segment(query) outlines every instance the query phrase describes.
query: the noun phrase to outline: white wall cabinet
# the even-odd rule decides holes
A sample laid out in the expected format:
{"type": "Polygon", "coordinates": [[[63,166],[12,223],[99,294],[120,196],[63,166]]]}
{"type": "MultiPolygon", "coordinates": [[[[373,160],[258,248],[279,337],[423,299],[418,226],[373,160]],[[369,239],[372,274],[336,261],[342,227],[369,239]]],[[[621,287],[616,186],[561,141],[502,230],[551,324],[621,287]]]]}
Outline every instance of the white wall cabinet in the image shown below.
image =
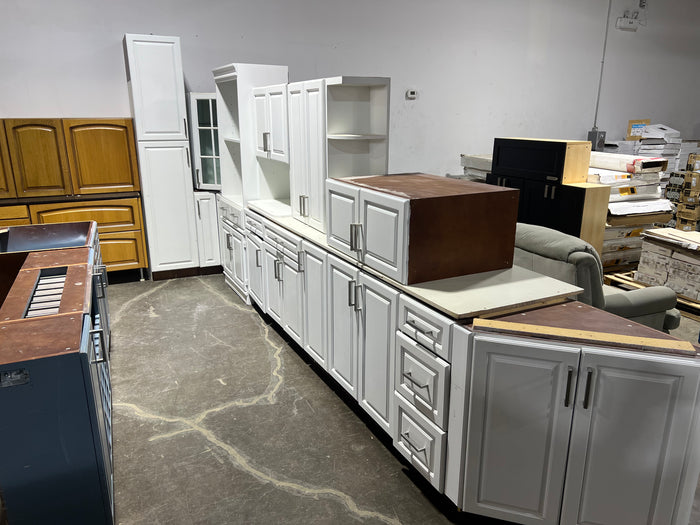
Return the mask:
{"type": "Polygon", "coordinates": [[[179,37],[128,34],[124,36],[127,59],[127,72],[137,141],[176,140],[187,140],[187,117],[180,43],[179,37]]]}
{"type": "Polygon", "coordinates": [[[149,249],[151,271],[171,270],[198,266],[199,261],[194,200],[192,196],[191,171],[189,156],[189,144],[185,141],[139,141],[138,146],[143,199],[149,249]]]}
{"type": "Polygon", "coordinates": [[[475,335],[469,418],[464,507],[468,511],[526,524],[543,523],[553,524],[560,523],[584,524],[653,523],[675,523],[671,517],[678,512],[678,488],[683,475],[700,375],[696,364],[676,358],[601,349],[591,349],[497,336],[475,335]]]}
{"type": "Polygon", "coordinates": [[[294,217],[320,231],[325,231],[325,190],[324,183],[326,176],[326,104],[325,79],[293,83],[288,85],[289,136],[290,164],[290,203],[294,217]]]}
{"type": "Polygon", "coordinates": [[[302,247],[304,260],[303,287],[302,297],[303,303],[304,336],[302,348],[323,368],[327,369],[326,333],[327,327],[327,295],[326,290],[327,252],[311,243],[303,240],[302,247]]]}
{"type": "Polygon", "coordinates": [[[328,217],[327,226],[327,241],[330,246],[357,259],[372,268],[400,282],[404,282],[407,276],[408,223],[410,212],[410,201],[396,196],[357,186],[336,180],[326,180],[328,217]]]}
{"type": "Polygon", "coordinates": [[[289,162],[288,122],[287,105],[287,84],[279,84],[278,85],[266,86],[253,89],[253,94],[255,117],[255,153],[260,157],[285,163],[289,162]]]}
{"type": "Polygon", "coordinates": [[[221,264],[217,214],[216,194],[209,192],[195,192],[194,195],[196,211],[196,217],[197,233],[199,256],[199,267],[217,266],[221,264]]]}

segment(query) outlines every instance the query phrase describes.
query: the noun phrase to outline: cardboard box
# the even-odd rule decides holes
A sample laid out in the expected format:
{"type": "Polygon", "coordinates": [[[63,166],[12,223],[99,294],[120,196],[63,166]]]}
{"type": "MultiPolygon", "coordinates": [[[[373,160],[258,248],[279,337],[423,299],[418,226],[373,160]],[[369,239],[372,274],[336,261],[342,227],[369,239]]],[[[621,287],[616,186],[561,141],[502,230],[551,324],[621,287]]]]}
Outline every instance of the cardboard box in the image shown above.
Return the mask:
{"type": "Polygon", "coordinates": [[[700,204],[690,204],[682,203],[678,205],[677,215],[676,213],[677,218],[684,219],[691,221],[696,221],[700,220],[700,204]]]}
{"type": "Polygon", "coordinates": [[[700,189],[696,190],[685,189],[681,192],[680,199],[680,203],[691,204],[700,204],[700,189]]]}
{"type": "Polygon", "coordinates": [[[604,240],[618,239],[630,237],[640,237],[643,232],[648,228],[644,226],[634,226],[630,227],[626,226],[620,227],[606,227],[604,234],[604,240]]]}
{"type": "Polygon", "coordinates": [[[698,224],[696,220],[689,220],[682,218],[677,218],[676,229],[684,231],[697,231],[697,224],[698,224]]]}
{"type": "Polygon", "coordinates": [[[687,170],[692,171],[700,171],[700,153],[696,153],[692,154],[689,154],[689,156],[687,166],[687,170]]]}
{"type": "Polygon", "coordinates": [[[685,171],[679,172],[673,172],[669,175],[668,186],[683,186],[685,182],[685,171]]]}
{"type": "Polygon", "coordinates": [[[639,119],[635,120],[629,120],[628,125],[626,140],[631,141],[636,141],[641,139],[645,128],[651,123],[651,119],[639,119]]]}
{"type": "Polygon", "coordinates": [[[700,190],[700,172],[690,171],[683,172],[684,178],[684,190],[700,190]]]}
{"type": "Polygon", "coordinates": [[[633,155],[618,154],[593,151],[590,156],[590,165],[593,167],[617,171],[625,171],[629,173],[640,173],[666,171],[668,164],[667,159],[660,157],[640,157],[633,155]]]}
{"type": "Polygon", "coordinates": [[[669,200],[675,203],[680,202],[683,191],[683,185],[675,185],[668,184],[665,189],[664,193],[664,197],[669,200]]]}

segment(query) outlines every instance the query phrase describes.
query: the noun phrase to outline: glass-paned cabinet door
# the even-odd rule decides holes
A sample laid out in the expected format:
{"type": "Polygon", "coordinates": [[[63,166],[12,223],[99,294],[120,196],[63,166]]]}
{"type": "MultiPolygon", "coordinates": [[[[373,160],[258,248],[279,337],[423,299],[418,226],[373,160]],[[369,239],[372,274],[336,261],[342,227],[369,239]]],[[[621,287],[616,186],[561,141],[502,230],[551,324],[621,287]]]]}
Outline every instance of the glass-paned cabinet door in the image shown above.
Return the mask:
{"type": "Polygon", "coordinates": [[[220,169],[217,112],[215,93],[189,93],[190,124],[192,128],[190,136],[193,155],[193,169],[194,185],[196,189],[209,190],[221,190],[221,173],[220,169]]]}

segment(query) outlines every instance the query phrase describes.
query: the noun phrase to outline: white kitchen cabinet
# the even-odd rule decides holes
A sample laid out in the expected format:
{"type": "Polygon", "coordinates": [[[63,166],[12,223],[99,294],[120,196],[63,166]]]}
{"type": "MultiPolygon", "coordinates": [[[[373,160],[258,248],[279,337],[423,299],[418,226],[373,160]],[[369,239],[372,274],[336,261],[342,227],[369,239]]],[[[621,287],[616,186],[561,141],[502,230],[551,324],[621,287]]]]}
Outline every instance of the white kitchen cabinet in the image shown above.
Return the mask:
{"type": "MultiPolygon", "coordinates": [[[[213,73],[216,86],[216,100],[218,116],[219,141],[222,193],[226,198],[242,206],[252,200],[272,198],[276,196],[269,187],[260,180],[258,163],[255,150],[255,116],[254,99],[252,93],[255,87],[286,83],[288,78],[288,68],[284,66],[236,63],[233,63],[214,69],[213,73]]],[[[287,199],[289,190],[287,181],[287,199]]]]}
{"type": "Polygon", "coordinates": [[[666,356],[587,348],[582,353],[567,468],[561,523],[582,524],[593,523],[605,525],[628,523],[664,524],[669,523],[687,523],[687,518],[679,522],[677,504],[693,423],[700,371],[697,361],[666,356]]]}
{"type": "Polygon", "coordinates": [[[267,243],[263,243],[263,273],[266,313],[280,325],[282,325],[282,310],[283,306],[282,299],[282,282],[281,278],[282,272],[281,267],[283,263],[278,257],[277,249],[267,243]]]}
{"type": "Polygon", "coordinates": [[[221,191],[220,147],[218,135],[218,115],[215,93],[189,93],[189,106],[190,138],[192,149],[192,157],[193,177],[195,189],[221,191]]]}
{"type": "Polygon", "coordinates": [[[217,211],[216,194],[209,192],[194,192],[196,211],[197,234],[199,255],[199,267],[217,266],[221,264],[219,239],[217,219],[217,211]]]}
{"type": "Polygon", "coordinates": [[[151,271],[160,271],[194,267],[199,265],[195,211],[191,179],[189,144],[185,141],[138,141],[139,160],[144,208],[151,271]]]}
{"type": "Polygon", "coordinates": [[[279,84],[278,85],[266,86],[253,89],[253,94],[255,117],[255,153],[260,157],[285,163],[289,162],[287,99],[287,84],[279,84]]]}
{"type": "Polygon", "coordinates": [[[372,268],[400,282],[405,282],[407,274],[408,224],[410,212],[410,201],[396,196],[356,186],[338,180],[327,180],[328,223],[327,240],[329,245],[357,259],[372,268]]]}
{"type": "Polygon", "coordinates": [[[324,183],[326,176],[326,106],[325,79],[293,83],[288,85],[289,136],[290,164],[290,188],[292,215],[303,222],[320,231],[325,231],[325,212],[324,183]]]}
{"type": "Polygon", "coordinates": [[[335,380],[357,400],[358,382],[358,350],[360,338],[361,319],[358,298],[360,292],[359,277],[359,270],[354,266],[330,254],[328,254],[327,277],[328,309],[328,371],[335,380]]]}
{"type": "Polygon", "coordinates": [[[263,243],[262,239],[250,231],[246,232],[246,252],[248,276],[248,290],[250,298],[255,301],[264,312],[266,308],[264,300],[264,296],[263,255],[263,243]]]}
{"type": "Polygon", "coordinates": [[[179,37],[130,34],[126,34],[124,38],[127,58],[127,76],[131,98],[136,136],[138,141],[174,140],[187,140],[187,117],[180,43],[179,37]]]}
{"type": "Polygon", "coordinates": [[[248,302],[248,298],[246,274],[246,260],[244,239],[244,235],[240,229],[225,223],[222,229],[221,247],[222,263],[225,278],[227,283],[244,301],[248,302]]]}
{"type": "Polygon", "coordinates": [[[364,410],[387,432],[391,434],[391,423],[393,403],[394,379],[394,348],[399,292],[394,288],[371,277],[364,272],[360,272],[359,277],[360,292],[356,300],[360,303],[358,307],[361,313],[360,346],[358,350],[358,401],[364,410]]]}
{"type": "Polygon", "coordinates": [[[580,351],[579,347],[536,342],[478,334],[474,338],[467,450],[464,510],[480,514],[525,524],[543,523],[558,524],[573,406],[573,398],[580,351]]]}
{"type": "Polygon", "coordinates": [[[326,274],[327,264],[327,252],[311,243],[303,240],[302,245],[304,266],[303,279],[303,290],[302,295],[303,301],[304,337],[302,348],[323,368],[327,368],[326,334],[327,320],[326,274]]]}

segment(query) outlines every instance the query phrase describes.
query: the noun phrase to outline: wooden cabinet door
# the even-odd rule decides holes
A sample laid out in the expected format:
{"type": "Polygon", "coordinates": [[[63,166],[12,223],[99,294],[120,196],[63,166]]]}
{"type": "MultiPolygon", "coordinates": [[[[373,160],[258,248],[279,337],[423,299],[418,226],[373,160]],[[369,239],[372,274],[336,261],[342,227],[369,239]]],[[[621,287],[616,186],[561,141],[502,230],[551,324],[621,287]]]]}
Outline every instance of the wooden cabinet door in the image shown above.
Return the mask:
{"type": "Polygon", "coordinates": [[[127,71],[137,136],[139,141],[152,140],[188,140],[187,119],[184,80],[179,37],[128,34],[124,37],[127,59],[127,71]]]}
{"type": "Polygon", "coordinates": [[[328,245],[352,257],[358,257],[358,252],[355,245],[355,239],[351,238],[352,225],[359,225],[359,205],[360,191],[359,187],[338,181],[329,178],[326,182],[327,193],[326,194],[328,215],[327,228],[326,232],[328,245]]]}
{"type": "Polygon", "coordinates": [[[160,141],[148,142],[140,141],[139,146],[139,162],[142,178],[142,191],[149,251],[152,271],[161,271],[195,267],[199,265],[192,181],[189,160],[188,143],[183,141],[160,141]]]}
{"type": "Polygon", "coordinates": [[[360,238],[360,246],[363,262],[372,268],[400,282],[405,282],[407,276],[408,258],[408,224],[410,209],[410,201],[393,195],[362,189],[360,193],[360,223],[362,224],[360,238]]]}
{"type": "Polygon", "coordinates": [[[358,399],[361,406],[385,431],[391,435],[391,418],[394,395],[393,364],[399,291],[360,271],[359,279],[362,289],[358,299],[362,303],[358,306],[362,313],[361,341],[358,358],[359,362],[358,399]]]}
{"type": "Polygon", "coordinates": [[[357,400],[358,374],[359,316],[357,311],[358,283],[359,272],[357,268],[329,254],[327,270],[328,314],[328,370],[335,380],[357,400]]]}
{"type": "Polygon", "coordinates": [[[86,201],[78,201],[41,204],[30,204],[29,209],[33,224],[41,224],[67,222],[97,221],[99,233],[109,233],[142,229],[141,201],[137,198],[127,198],[123,199],[110,199],[86,201]]]}
{"type": "Polygon", "coordinates": [[[72,193],[69,170],[69,165],[66,153],[64,133],[60,119],[5,119],[5,125],[12,168],[18,197],[31,197],[68,195],[72,193]]]}
{"type": "Polygon", "coordinates": [[[100,248],[102,253],[102,261],[107,267],[108,271],[144,268],[148,267],[144,239],[142,231],[124,231],[126,232],[99,233],[100,248]]]}
{"type": "Polygon", "coordinates": [[[195,192],[195,201],[197,216],[197,233],[200,267],[216,266],[220,264],[219,244],[217,218],[217,207],[215,194],[210,192],[195,192]]]}
{"type": "Polygon", "coordinates": [[[579,348],[497,336],[476,335],[474,339],[467,449],[464,510],[523,524],[558,524],[573,411],[573,391],[580,352],[579,348]]]}
{"type": "Polygon", "coordinates": [[[4,122],[0,122],[0,199],[15,198],[17,195],[14,182],[5,132],[4,127],[4,122]]]}
{"type": "Polygon", "coordinates": [[[687,449],[694,419],[700,369],[695,361],[647,354],[584,348],[581,361],[562,513],[562,523],[579,524],[595,523],[604,525],[642,523],[656,525],[681,522],[676,520],[678,489],[688,483],[681,480],[686,468],[687,449]]]}
{"type": "Polygon", "coordinates": [[[128,119],[63,119],[63,128],[65,137],[73,189],[74,194],[86,194],[140,191],[140,185],[132,120],[128,119]]]}
{"type": "Polygon", "coordinates": [[[304,317],[304,343],[302,347],[315,361],[325,369],[327,368],[326,331],[327,322],[326,293],[326,279],[327,253],[323,250],[310,243],[303,241],[304,261],[303,301],[304,317]]]}

